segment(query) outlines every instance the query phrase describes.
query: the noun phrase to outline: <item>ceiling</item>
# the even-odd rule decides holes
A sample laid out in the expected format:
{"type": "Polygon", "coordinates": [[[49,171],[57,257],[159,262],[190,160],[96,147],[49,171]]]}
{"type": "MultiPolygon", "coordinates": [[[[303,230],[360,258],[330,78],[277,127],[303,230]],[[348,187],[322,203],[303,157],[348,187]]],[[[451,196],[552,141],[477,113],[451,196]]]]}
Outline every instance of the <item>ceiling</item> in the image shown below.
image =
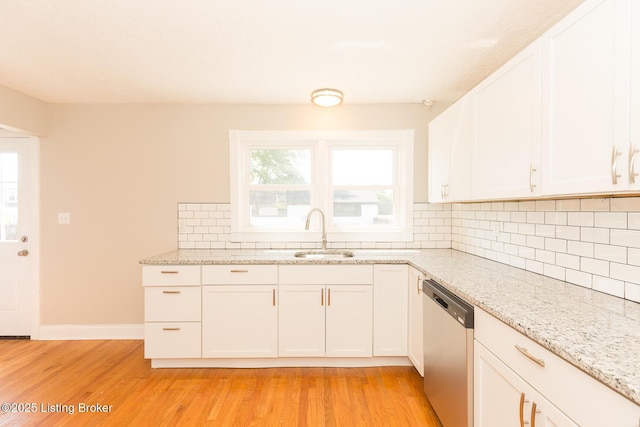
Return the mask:
{"type": "Polygon", "coordinates": [[[311,91],[323,87],[338,88],[344,92],[346,104],[387,103],[415,103],[430,98],[438,102],[450,103],[465,93],[584,0],[43,0],[0,0],[0,84],[51,103],[221,103],[308,104],[311,91]]]}

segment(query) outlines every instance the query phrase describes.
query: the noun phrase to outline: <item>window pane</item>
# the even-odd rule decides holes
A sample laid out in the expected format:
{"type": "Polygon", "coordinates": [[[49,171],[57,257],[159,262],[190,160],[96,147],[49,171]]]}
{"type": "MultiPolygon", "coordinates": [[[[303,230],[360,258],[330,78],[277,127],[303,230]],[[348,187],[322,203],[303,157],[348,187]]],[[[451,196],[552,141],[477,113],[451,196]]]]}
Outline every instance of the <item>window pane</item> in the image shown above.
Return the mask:
{"type": "Polygon", "coordinates": [[[311,169],[311,150],[283,149],[250,149],[250,181],[252,185],[271,184],[308,184],[310,181],[311,169]]]}
{"type": "Polygon", "coordinates": [[[394,159],[394,151],[390,149],[348,150],[344,150],[334,149],[332,153],[332,163],[333,185],[393,185],[394,159]]]}
{"type": "Polygon", "coordinates": [[[394,222],[393,190],[382,190],[378,191],[366,190],[351,191],[349,190],[338,190],[333,192],[333,223],[337,225],[357,225],[361,226],[384,225],[392,225],[394,222]]]}
{"type": "Polygon", "coordinates": [[[17,153],[0,153],[0,241],[17,241],[18,189],[17,185],[18,175],[18,158],[17,153]]]}
{"type": "Polygon", "coordinates": [[[310,191],[250,191],[250,226],[263,226],[279,228],[298,228],[303,229],[306,220],[306,216],[310,208],[310,191]]]}

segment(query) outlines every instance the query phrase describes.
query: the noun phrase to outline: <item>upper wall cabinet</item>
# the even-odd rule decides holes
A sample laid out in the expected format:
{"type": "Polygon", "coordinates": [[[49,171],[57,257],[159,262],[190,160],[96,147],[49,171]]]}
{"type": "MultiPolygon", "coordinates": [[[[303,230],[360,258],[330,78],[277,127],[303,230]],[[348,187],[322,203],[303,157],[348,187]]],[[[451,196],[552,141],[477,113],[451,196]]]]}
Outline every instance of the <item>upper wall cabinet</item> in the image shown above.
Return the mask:
{"type": "Polygon", "coordinates": [[[630,144],[629,126],[630,112],[630,59],[631,29],[630,0],[589,0],[543,35],[543,94],[542,139],[543,189],[547,195],[598,193],[612,193],[629,190],[630,144]]]}
{"type": "Polygon", "coordinates": [[[469,200],[471,196],[471,147],[473,126],[473,116],[471,94],[467,94],[440,115],[429,124],[429,202],[433,203],[469,200]]]}
{"type": "Polygon", "coordinates": [[[629,183],[630,190],[636,191],[640,191],[640,2],[634,0],[631,5],[632,10],[631,13],[632,20],[631,27],[631,60],[630,121],[630,142],[628,163],[629,183]]]}
{"type": "Polygon", "coordinates": [[[473,186],[472,190],[474,199],[488,199],[522,197],[532,197],[540,194],[539,179],[540,163],[540,138],[542,41],[538,39],[479,85],[473,92],[474,109],[476,117],[473,144],[473,186]]]}

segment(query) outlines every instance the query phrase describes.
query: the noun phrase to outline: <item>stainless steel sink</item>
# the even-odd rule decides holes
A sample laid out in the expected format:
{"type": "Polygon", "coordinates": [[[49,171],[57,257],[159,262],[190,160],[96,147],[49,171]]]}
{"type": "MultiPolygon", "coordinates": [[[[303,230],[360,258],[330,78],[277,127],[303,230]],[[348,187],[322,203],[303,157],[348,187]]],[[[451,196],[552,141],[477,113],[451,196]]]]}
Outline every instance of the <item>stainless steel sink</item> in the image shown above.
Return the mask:
{"type": "Polygon", "coordinates": [[[294,256],[298,258],[319,259],[331,259],[350,258],[354,256],[354,253],[349,251],[329,250],[311,250],[307,251],[300,251],[295,253],[294,256]]]}

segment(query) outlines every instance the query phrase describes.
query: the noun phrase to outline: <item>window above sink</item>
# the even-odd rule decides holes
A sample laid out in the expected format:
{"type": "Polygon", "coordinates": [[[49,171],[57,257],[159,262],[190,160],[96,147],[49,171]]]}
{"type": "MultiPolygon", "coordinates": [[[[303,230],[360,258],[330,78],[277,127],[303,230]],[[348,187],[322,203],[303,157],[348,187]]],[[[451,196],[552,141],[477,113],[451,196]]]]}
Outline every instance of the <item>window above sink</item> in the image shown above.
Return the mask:
{"type": "Polygon", "coordinates": [[[306,214],[313,208],[318,208],[327,214],[326,228],[330,241],[410,241],[413,236],[413,130],[387,131],[246,131],[232,130],[230,134],[231,168],[231,210],[232,226],[231,233],[233,241],[316,241],[320,226],[319,221],[313,222],[310,231],[305,231],[306,214]]]}

